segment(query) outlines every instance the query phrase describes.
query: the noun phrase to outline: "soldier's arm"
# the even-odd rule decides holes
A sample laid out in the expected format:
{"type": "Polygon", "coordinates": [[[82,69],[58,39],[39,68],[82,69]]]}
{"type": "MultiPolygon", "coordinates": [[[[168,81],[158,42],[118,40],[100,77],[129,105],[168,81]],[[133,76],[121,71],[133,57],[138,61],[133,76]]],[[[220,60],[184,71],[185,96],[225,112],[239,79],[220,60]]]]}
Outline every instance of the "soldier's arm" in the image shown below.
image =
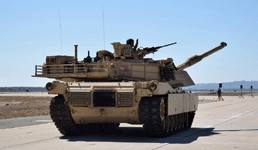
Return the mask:
{"type": "Polygon", "coordinates": [[[138,40],[137,38],[136,43],[133,49],[135,52],[138,46],[138,40]]]}

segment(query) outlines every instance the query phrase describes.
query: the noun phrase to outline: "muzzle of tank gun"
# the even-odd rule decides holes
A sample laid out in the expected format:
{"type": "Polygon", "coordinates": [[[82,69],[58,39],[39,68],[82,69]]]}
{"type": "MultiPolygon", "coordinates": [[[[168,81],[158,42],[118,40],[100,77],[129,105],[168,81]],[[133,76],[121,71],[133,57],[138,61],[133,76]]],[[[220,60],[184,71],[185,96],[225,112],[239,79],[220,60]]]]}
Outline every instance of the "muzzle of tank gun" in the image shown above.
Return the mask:
{"type": "Polygon", "coordinates": [[[77,57],[77,49],[78,45],[74,45],[75,47],[75,60],[76,64],[78,60],[77,57]]]}
{"type": "Polygon", "coordinates": [[[223,42],[221,42],[221,44],[219,46],[215,47],[212,49],[200,55],[203,59],[204,58],[222,49],[226,46],[227,46],[227,43],[223,42]]]}
{"type": "Polygon", "coordinates": [[[200,55],[195,55],[190,57],[183,63],[177,66],[177,69],[181,70],[185,70],[184,69],[189,67],[199,62],[204,58],[222,49],[226,46],[228,45],[224,42],[222,42],[219,46],[215,47],[212,49],[200,55]]]}

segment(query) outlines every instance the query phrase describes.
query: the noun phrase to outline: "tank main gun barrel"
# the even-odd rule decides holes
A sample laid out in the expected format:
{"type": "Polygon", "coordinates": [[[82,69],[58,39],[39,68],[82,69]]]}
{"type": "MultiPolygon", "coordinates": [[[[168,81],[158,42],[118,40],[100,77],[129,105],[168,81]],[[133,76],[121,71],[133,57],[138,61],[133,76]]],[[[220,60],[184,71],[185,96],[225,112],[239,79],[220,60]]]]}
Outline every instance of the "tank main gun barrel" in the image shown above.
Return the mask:
{"type": "Polygon", "coordinates": [[[177,69],[181,70],[185,70],[184,69],[189,67],[199,62],[204,58],[222,49],[226,46],[228,45],[224,42],[222,42],[219,46],[215,47],[212,49],[200,55],[195,55],[191,57],[190,57],[183,63],[177,66],[177,69]]]}

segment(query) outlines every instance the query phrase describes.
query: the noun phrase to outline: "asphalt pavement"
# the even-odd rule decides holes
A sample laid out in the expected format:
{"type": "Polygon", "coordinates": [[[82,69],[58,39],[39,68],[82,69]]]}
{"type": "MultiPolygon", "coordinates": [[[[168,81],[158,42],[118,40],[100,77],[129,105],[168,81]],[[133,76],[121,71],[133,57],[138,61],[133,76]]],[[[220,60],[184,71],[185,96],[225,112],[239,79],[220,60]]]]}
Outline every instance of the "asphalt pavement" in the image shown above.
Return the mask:
{"type": "Polygon", "coordinates": [[[4,129],[11,128],[27,126],[36,125],[47,123],[53,122],[52,121],[49,115],[43,115],[45,116],[41,116],[25,117],[16,118],[6,119],[0,119],[0,129],[4,129]]]}

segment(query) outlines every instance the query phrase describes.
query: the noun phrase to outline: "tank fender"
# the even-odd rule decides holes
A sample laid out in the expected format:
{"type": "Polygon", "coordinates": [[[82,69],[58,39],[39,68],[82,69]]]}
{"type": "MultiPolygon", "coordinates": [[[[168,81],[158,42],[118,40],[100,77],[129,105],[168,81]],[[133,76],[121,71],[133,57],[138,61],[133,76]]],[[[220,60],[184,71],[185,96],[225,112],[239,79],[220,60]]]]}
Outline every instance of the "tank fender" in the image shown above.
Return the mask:
{"type": "Polygon", "coordinates": [[[168,82],[158,82],[157,89],[158,90],[154,91],[154,95],[163,95],[174,92],[176,91],[172,88],[168,82]]]}
{"type": "Polygon", "coordinates": [[[189,93],[179,94],[173,93],[175,94],[168,94],[168,103],[167,101],[168,106],[167,109],[168,115],[172,115],[177,114],[188,112],[196,111],[198,106],[198,96],[193,93],[189,93]]]}
{"type": "Polygon", "coordinates": [[[48,90],[48,94],[55,94],[64,95],[66,94],[66,90],[67,84],[64,82],[56,81],[52,81],[54,82],[48,82],[46,85],[47,90],[48,90]],[[49,89],[48,88],[51,84],[52,86],[53,87],[49,89]]]}

